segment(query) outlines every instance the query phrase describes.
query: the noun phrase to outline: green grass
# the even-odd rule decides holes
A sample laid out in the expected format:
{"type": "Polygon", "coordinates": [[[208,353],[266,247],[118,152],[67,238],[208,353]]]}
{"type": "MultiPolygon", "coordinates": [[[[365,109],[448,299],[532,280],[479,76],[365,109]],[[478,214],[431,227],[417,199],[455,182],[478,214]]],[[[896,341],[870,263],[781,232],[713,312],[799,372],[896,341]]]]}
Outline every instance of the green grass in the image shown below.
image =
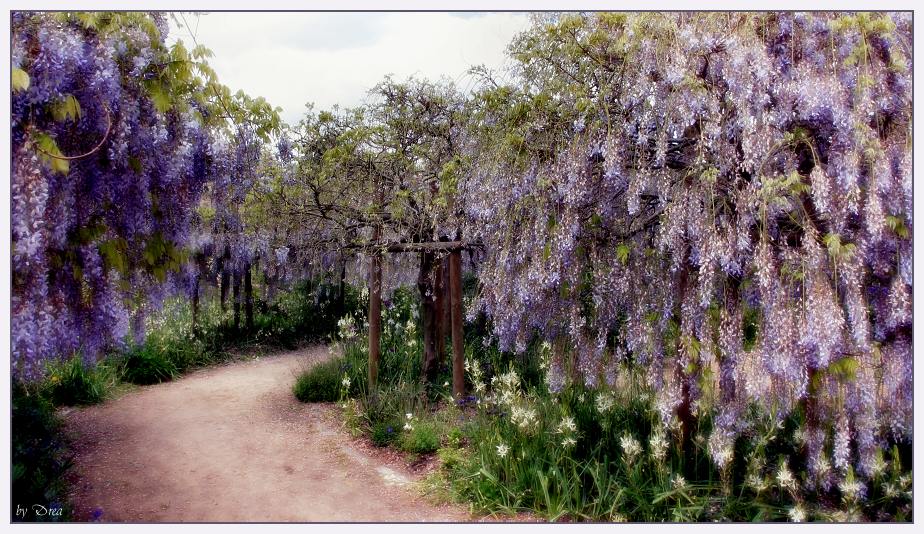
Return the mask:
{"type": "Polygon", "coordinates": [[[293,393],[297,399],[303,402],[334,402],[339,399],[342,379],[342,360],[338,358],[315,364],[311,368],[299,375],[293,387],[293,393]]]}
{"type": "Polygon", "coordinates": [[[69,359],[52,362],[47,365],[46,376],[39,389],[38,394],[56,406],[69,406],[95,404],[106,399],[119,380],[119,370],[113,362],[105,360],[97,363],[85,363],[78,354],[69,359]]]}
{"type": "Polygon", "coordinates": [[[149,385],[172,380],[179,374],[179,370],[174,360],[164,353],[146,345],[126,354],[121,361],[123,368],[122,378],[127,382],[140,385],[149,385]]]}

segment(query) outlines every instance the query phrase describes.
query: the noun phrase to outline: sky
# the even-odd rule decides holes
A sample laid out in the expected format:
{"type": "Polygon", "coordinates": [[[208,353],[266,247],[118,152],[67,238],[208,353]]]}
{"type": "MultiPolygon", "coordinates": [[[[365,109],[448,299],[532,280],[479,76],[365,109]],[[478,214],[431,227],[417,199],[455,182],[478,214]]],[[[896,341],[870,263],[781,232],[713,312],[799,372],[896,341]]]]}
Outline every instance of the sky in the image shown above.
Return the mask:
{"type": "Polygon", "coordinates": [[[304,115],[306,103],[314,103],[315,110],[328,109],[337,104],[346,108],[361,104],[368,90],[390,73],[398,82],[412,76],[435,80],[447,77],[464,90],[471,88],[472,79],[466,73],[471,66],[482,64],[497,72],[510,63],[504,51],[513,37],[529,25],[528,15],[523,13],[394,13],[220,13],[184,14],[189,31],[181,21],[171,29],[171,37],[181,39],[191,48],[190,29],[199,43],[211,49],[215,55],[209,61],[222,83],[235,91],[240,89],[251,96],[263,96],[270,104],[283,108],[282,118],[292,125],[304,115]]]}

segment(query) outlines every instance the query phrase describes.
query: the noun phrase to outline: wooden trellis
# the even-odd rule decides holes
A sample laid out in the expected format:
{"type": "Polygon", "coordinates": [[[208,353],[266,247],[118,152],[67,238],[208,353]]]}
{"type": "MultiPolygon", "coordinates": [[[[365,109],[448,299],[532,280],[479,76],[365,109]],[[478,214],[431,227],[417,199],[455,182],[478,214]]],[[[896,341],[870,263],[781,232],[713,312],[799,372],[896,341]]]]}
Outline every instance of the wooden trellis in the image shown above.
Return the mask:
{"type": "MultiPolygon", "coordinates": [[[[381,293],[382,271],[382,252],[398,253],[415,252],[432,252],[439,251],[448,252],[450,317],[450,324],[452,348],[452,388],[454,397],[461,398],[465,394],[464,367],[464,350],[462,300],[462,250],[477,248],[480,244],[463,241],[437,241],[433,242],[393,243],[381,243],[369,246],[373,251],[370,258],[369,324],[369,385],[374,385],[377,380],[379,362],[381,351],[380,343],[381,337],[381,293]]],[[[379,235],[374,235],[374,240],[378,239],[379,235]]]]}

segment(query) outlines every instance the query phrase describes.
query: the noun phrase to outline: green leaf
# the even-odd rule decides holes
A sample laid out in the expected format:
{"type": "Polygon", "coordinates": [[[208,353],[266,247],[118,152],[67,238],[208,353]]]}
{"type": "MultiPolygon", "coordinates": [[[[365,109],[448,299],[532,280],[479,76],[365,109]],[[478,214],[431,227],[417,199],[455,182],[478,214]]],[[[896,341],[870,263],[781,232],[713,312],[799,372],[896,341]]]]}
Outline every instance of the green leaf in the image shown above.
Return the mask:
{"type": "Polygon", "coordinates": [[[899,216],[890,216],[892,215],[886,217],[886,224],[888,228],[897,234],[900,238],[906,239],[910,236],[910,232],[904,222],[903,218],[899,216]]]}
{"type": "Polygon", "coordinates": [[[79,120],[81,113],[81,108],[78,100],[72,95],[67,95],[64,99],[54,102],[51,107],[51,112],[54,119],[58,122],[64,122],[70,120],[74,121],[79,120]]]}
{"type": "Polygon", "coordinates": [[[842,243],[840,235],[835,233],[825,235],[824,242],[830,255],[834,260],[851,257],[856,248],[856,245],[852,243],[842,243]]]}
{"type": "Polygon", "coordinates": [[[150,86],[148,92],[151,99],[156,109],[161,113],[165,113],[172,108],[172,103],[170,97],[161,84],[155,83],[150,86]]]}
{"type": "Polygon", "coordinates": [[[11,74],[11,80],[12,90],[15,92],[24,91],[28,89],[30,85],[30,76],[22,69],[13,67],[11,74]]]}
{"type": "Polygon", "coordinates": [[[104,265],[109,269],[115,270],[123,274],[127,274],[128,270],[128,264],[125,252],[127,249],[127,243],[122,237],[101,242],[98,246],[99,251],[104,261],[104,265]]]}
{"type": "Polygon", "coordinates": [[[834,376],[842,380],[851,381],[855,380],[859,364],[858,360],[854,357],[845,357],[832,363],[828,367],[828,372],[834,376]]]}
{"type": "Polygon", "coordinates": [[[134,156],[130,156],[128,160],[129,167],[137,174],[140,174],[143,170],[143,165],[141,161],[138,157],[134,156]]]}
{"type": "Polygon", "coordinates": [[[39,153],[40,158],[51,167],[53,171],[66,175],[69,171],[69,161],[65,159],[61,159],[63,156],[54,139],[46,133],[38,132],[33,135],[33,141],[39,153]]]}
{"type": "Polygon", "coordinates": [[[630,247],[624,243],[620,243],[616,248],[616,255],[618,260],[624,265],[626,265],[631,251],[630,247]]]}

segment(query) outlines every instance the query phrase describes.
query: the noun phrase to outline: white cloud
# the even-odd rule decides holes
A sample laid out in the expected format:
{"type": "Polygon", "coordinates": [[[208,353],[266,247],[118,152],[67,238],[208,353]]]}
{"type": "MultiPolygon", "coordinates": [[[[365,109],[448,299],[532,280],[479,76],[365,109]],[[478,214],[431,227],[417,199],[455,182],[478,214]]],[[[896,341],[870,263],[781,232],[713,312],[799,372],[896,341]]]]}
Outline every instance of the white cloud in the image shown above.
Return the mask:
{"type": "MultiPolygon", "coordinates": [[[[483,64],[498,71],[509,61],[505,54],[506,46],[516,34],[528,26],[528,15],[520,13],[455,14],[451,13],[232,13],[222,12],[196,16],[185,15],[186,20],[196,33],[198,42],[210,48],[216,55],[210,61],[222,82],[233,90],[241,89],[253,96],[263,96],[272,104],[283,108],[283,119],[293,124],[303,115],[305,103],[313,102],[316,109],[325,109],[337,104],[347,107],[360,104],[369,89],[390,73],[399,80],[412,76],[433,79],[448,77],[464,89],[470,86],[466,71],[473,65],[483,64]]],[[[182,26],[173,28],[173,35],[189,43],[189,32],[182,26]]]]}

